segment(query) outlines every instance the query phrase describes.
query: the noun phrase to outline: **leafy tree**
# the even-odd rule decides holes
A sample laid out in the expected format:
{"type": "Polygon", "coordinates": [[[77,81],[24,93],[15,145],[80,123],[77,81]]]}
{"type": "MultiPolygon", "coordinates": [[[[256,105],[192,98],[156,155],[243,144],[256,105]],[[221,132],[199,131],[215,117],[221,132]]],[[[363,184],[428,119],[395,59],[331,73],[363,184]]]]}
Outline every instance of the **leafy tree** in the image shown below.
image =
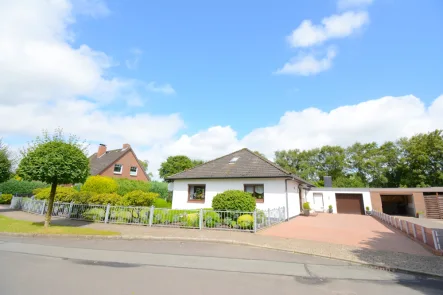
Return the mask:
{"type": "Polygon", "coordinates": [[[147,160],[138,160],[139,165],[143,168],[144,171],[147,171],[149,163],[147,160]]]}
{"type": "Polygon", "coordinates": [[[3,144],[1,138],[0,139],[0,183],[8,180],[11,176],[12,162],[10,159],[10,153],[6,145],[3,144]]]}
{"type": "Polygon", "coordinates": [[[266,156],[258,151],[254,151],[254,153],[263,158],[266,158],[266,156]]]}
{"type": "Polygon", "coordinates": [[[193,167],[206,163],[202,160],[194,159],[195,160],[191,160],[193,165],[193,167]]]}
{"type": "Polygon", "coordinates": [[[166,179],[167,177],[175,174],[202,164],[205,162],[201,160],[192,160],[188,157],[183,155],[178,155],[176,156],[172,156],[168,157],[166,161],[162,163],[160,168],[159,171],[159,175],[162,179],[166,179]]]}
{"type": "Polygon", "coordinates": [[[50,223],[54,200],[58,184],[83,183],[89,174],[89,161],[87,155],[86,146],[74,136],[70,136],[65,138],[61,129],[56,129],[52,136],[47,132],[43,132],[43,136],[37,138],[25,149],[21,152],[23,157],[19,165],[18,170],[19,176],[26,180],[33,180],[45,182],[51,184],[51,190],[48,205],[48,210],[46,214],[44,226],[48,227],[50,223]]]}

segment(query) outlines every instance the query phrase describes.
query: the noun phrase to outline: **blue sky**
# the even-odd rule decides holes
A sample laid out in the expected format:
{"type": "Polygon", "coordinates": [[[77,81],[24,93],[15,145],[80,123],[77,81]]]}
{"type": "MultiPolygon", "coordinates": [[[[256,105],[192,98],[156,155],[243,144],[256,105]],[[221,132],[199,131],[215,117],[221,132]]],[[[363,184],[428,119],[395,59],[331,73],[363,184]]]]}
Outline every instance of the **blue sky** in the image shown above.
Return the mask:
{"type": "Polygon", "coordinates": [[[150,170],[155,173],[160,163],[169,155],[180,154],[207,160],[243,147],[259,150],[271,158],[275,150],[295,148],[304,149],[327,144],[347,145],[357,141],[383,141],[443,127],[443,24],[443,2],[439,0],[331,0],[299,1],[207,1],[37,0],[9,1],[0,3],[0,25],[10,29],[0,32],[0,57],[0,117],[15,124],[0,124],[0,137],[14,148],[18,148],[44,130],[59,127],[89,141],[91,154],[101,142],[114,149],[127,142],[133,146],[140,158],[150,160],[150,170]]]}

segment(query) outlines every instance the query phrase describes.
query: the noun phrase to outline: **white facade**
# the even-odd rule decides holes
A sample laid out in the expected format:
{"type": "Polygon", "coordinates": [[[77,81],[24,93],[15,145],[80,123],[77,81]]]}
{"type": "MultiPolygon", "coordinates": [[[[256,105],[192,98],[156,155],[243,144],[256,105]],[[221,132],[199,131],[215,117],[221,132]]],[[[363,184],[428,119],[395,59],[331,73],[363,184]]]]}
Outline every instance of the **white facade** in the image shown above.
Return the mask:
{"type": "Polygon", "coordinates": [[[173,185],[169,186],[173,193],[172,209],[189,209],[212,208],[212,198],[217,194],[229,190],[244,190],[244,184],[263,184],[264,188],[264,203],[257,203],[257,209],[263,210],[274,209],[281,207],[285,207],[289,213],[289,218],[296,216],[300,214],[300,200],[298,190],[299,183],[293,180],[287,180],[288,206],[286,202],[286,188],[285,179],[281,178],[265,178],[261,179],[253,178],[240,178],[236,179],[218,179],[180,180],[174,180],[173,185]],[[188,185],[205,185],[205,199],[203,203],[188,202],[188,185]]]}
{"type": "Polygon", "coordinates": [[[336,193],[343,194],[362,194],[364,208],[369,207],[372,211],[372,206],[370,194],[369,189],[360,189],[338,188],[311,188],[306,194],[306,198],[303,202],[308,201],[310,204],[311,209],[320,212],[327,212],[330,204],[333,208],[333,213],[337,213],[336,193]]]}

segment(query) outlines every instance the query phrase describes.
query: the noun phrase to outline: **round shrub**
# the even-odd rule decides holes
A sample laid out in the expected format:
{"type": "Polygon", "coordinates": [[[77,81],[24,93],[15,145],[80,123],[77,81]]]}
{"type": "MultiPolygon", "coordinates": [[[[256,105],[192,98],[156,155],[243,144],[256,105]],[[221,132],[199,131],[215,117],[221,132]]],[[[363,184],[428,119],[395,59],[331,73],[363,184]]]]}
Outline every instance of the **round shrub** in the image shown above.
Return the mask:
{"type": "Polygon", "coordinates": [[[120,201],[119,205],[128,206],[151,206],[155,202],[154,201],[158,196],[158,194],[153,193],[149,193],[138,190],[127,193],[123,196],[120,201]]]}
{"type": "MultiPolygon", "coordinates": [[[[56,190],[55,199],[56,202],[71,202],[77,192],[74,188],[70,187],[58,186],[56,190]]],[[[41,200],[45,200],[49,199],[49,197],[51,189],[50,187],[42,189],[35,196],[36,199],[41,200]]]]}
{"type": "Polygon", "coordinates": [[[115,193],[105,193],[103,194],[91,194],[88,200],[88,203],[93,204],[108,205],[106,204],[114,205],[119,204],[121,201],[122,197],[119,195],[115,193]]]}
{"type": "Polygon", "coordinates": [[[205,211],[203,215],[203,222],[204,222],[206,227],[211,227],[209,228],[216,227],[220,222],[220,216],[217,212],[211,211],[205,211]]]}
{"type": "Polygon", "coordinates": [[[0,204],[10,204],[13,196],[12,194],[1,194],[0,197],[0,204]]]}
{"type": "Polygon", "coordinates": [[[237,190],[229,190],[222,193],[217,194],[213,199],[212,204],[212,208],[215,210],[223,210],[221,211],[227,210],[236,211],[251,212],[255,210],[256,206],[256,202],[254,197],[249,193],[243,191],[237,190]]]}
{"type": "Polygon", "coordinates": [[[199,225],[199,214],[197,213],[190,213],[192,214],[187,214],[186,219],[186,225],[190,227],[198,227],[199,225]]]}
{"type": "Polygon", "coordinates": [[[237,223],[238,226],[243,229],[251,229],[253,226],[253,216],[249,214],[246,214],[242,215],[238,218],[237,223]]]}
{"type": "Polygon", "coordinates": [[[82,214],[84,219],[92,221],[100,221],[104,220],[105,214],[106,213],[104,209],[100,208],[92,208],[87,210],[82,214]]]}
{"type": "Polygon", "coordinates": [[[116,193],[118,188],[117,182],[112,178],[108,177],[100,176],[90,176],[82,186],[80,191],[96,193],[100,194],[105,193],[116,193]]]}
{"type": "Polygon", "coordinates": [[[171,209],[172,205],[172,204],[163,199],[159,198],[156,198],[154,201],[153,206],[157,208],[166,208],[171,209]]]}

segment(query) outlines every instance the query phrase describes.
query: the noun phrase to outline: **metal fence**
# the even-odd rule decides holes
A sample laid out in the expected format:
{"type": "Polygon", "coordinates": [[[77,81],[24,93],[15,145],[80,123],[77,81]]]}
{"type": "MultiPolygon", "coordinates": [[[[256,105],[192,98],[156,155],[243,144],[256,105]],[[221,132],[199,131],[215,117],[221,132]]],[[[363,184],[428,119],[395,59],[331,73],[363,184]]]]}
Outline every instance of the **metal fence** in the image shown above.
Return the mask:
{"type": "Polygon", "coordinates": [[[438,230],[430,228],[425,227],[406,220],[389,215],[381,212],[375,211],[371,211],[371,215],[376,218],[383,222],[396,228],[405,233],[409,236],[415,240],[425,244],[429,246],[438,252],[443,253],[443,230],[438,230]]]}
{"type": "MultiPolygon", "coordinates": [[[[52,216],[81,220],[107,223],[120,224],[141,225],[163,227],[190,228],[195,229],[209,229],[254,232],[276,224],[285,221],[285,207],[275,208],[277,209],[257,210],[253,212],[229,211],[217,211],[210,209],[201,209],[189,210],[169,209],[150,207],[135,207],[68,203],[54,202],[52,216]]],[[[48,209],[46,201],[25,198],[13,197],[11,204],[11,208],[37,214],[45,214],[48,209]]]]}

